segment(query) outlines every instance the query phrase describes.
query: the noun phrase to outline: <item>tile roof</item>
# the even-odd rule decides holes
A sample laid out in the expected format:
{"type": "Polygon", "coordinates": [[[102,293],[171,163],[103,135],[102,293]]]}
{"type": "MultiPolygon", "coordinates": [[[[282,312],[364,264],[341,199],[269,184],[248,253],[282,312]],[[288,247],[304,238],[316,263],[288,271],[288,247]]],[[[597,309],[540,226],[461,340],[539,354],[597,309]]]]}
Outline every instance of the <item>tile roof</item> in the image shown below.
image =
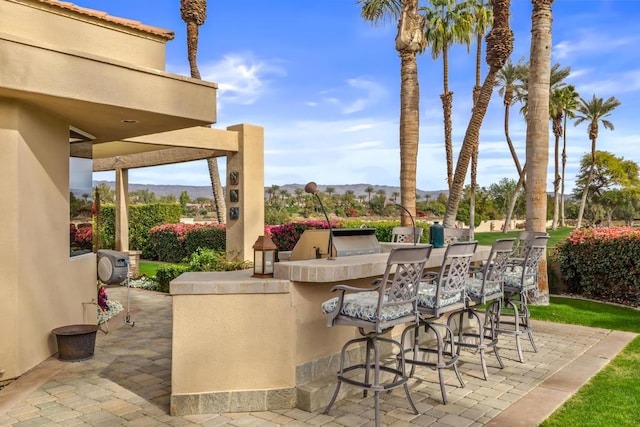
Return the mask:
{"type": "Polygon", "coordinates": [[[83,15],[99,19],[107,22],[116,24],[157,36],[171,41],[175,35],[173,31],[168,30],[143,24],[138,21],[108,15],[106,12],[80,7],[72,3],[68,2],[53,0],[36,0],[37,2],[67,10],[83,15]]]}

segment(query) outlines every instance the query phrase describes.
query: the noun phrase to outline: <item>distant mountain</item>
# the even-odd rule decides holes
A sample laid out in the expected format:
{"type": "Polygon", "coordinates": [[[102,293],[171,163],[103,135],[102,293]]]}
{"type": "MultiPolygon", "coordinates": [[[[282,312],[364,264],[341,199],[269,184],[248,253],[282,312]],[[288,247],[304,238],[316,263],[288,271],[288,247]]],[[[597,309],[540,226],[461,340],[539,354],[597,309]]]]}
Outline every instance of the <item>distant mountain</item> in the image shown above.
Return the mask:
{"type": "MultiPolygon", "coordinates": [[[[153,192],[156,196],[160,197],[172,194],[177,198],[183,191],[187,191],[191,199],[200,197],[213,198],[211,186],[160,185],[129,183],[129,191],[146,190],[153,192]]],[[[369,194],[365,191],[370,185],[374,189],[372,196],[376,194],[378,191],[383,190],[388,197],[392,196],[394,192],[400,193],[400,187],[381,185],[359,184],[331,185],[326,185],[318,184],[319,191],[325,192],[327,187],[334,187],[334,194],[343,194],[349,190],[353,191],[356,196],[369,194]]],[[[425,194],[435,199],[440,193],[448,194],[448,190],[432,191],[425,191],[417,189],[416,191],[424,201],[425,194]]],[[[304,189],[305,184],[288,184],[279,186],[279,190],[287,190],[292,196],[297,188],[304,189]]],[[[115,188],[115,182],[111,181],[93,181],[94,187],[102,183],[107,183],[111,188],[115,188]]],[[[268,198],[267,190],[271,189],[271,185],[265,188],[265,198],[268,198]]]]}

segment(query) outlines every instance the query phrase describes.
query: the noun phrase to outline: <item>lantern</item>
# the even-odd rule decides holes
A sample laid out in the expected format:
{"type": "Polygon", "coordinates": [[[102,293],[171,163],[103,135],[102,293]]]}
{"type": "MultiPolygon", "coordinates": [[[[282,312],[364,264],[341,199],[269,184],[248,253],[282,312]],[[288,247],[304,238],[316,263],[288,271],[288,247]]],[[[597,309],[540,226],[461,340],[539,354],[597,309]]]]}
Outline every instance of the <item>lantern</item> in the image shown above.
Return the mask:
{"type": "Polygon", "coordinates": [[[276,252],[277,248],[269,236],[259,236],[253,247],[254,251],[254,272],[253,277],[261,277],[259,278],[273,277],[274,269],[274,264],[276,257],[276,252]]]}

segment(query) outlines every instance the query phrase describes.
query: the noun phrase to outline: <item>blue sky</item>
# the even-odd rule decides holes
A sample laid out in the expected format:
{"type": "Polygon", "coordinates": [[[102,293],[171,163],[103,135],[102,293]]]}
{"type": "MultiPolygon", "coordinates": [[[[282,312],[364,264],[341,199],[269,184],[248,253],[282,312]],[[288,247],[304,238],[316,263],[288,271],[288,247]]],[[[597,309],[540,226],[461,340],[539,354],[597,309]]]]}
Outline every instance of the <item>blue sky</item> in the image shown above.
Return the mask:
{"type": "MultiPolygon", "coordinates": [[[[218,128],[240,123],[256,124],[265,128],[265,185],[303,184],[312,180],[324,185],[356,184],[399,185],[399,58],[394,48],[395,24],[376,26],[362,20],[355,0],[300,1],[276,0],[210,0],[207,21],[200,29],[199,64],[203,79],[218,82],[218,128]]],[[[614,132],[600,127],[598,148],[640,163],[640,129],[638,125],[640,106],[640,56],[637,52],[640,41],[640,0],[556,0],[553,6],[553,41],[552,62],[571,67],[572,73],[568,80],[584,98],[614,96],[622,102],[609,119],[615,124],[614,132]]],[[[440,96],[442,89],[442,63],[427,52],[418,58],[421,99],[417,186],[421,191],[446,189],[446,169],[440,96]]],[[[189,75],[186,53],[185,26],[179,15],[179,0],[74,0],[76,4],[174,31],[177,37],[167,44],[167,71],[189,75]]],[[[480,134],[479,184],[485,187],[505,177],[518,179],[504,138],[502,101],[496,89],[480,134]]],[[[474,56],[463,46],[455,46],[450,53],[450,90],[454,91],[453,139],[456,158],[470,115],[472,86],[474,82],[474,56]]],[[[130,171],[131,183],[202,185],[210,184],[205,161],[130,171]]],[[[514,62],[530,53],[531,1],[512,0],[512,28],[515,34],[514,62]]],[[[571,123],[568,130],[567,189],[572,189],[580,157],[590,150],[586,124],[575,127],[571,123]]],[[[510,134],[523,163],[526,126],[517,104],[511,109],[510,134]]],[[[552,191],[553,143],[551,132],[548,187],[552,191]]],[[[113,173],[97,173],[94,179],[113,179],[113,173]]]]}

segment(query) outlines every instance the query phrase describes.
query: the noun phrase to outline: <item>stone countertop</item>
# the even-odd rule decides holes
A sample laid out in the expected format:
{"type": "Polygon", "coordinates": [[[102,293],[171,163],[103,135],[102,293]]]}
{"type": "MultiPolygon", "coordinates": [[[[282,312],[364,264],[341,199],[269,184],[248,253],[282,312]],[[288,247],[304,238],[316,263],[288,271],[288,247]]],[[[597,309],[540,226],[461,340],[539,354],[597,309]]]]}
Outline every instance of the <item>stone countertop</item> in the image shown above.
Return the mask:
{"type": "Polygon", "coordinates": [[[243,270],[219,272],[186,272],[170,282],[170,291],[171,295],[197,295],[212,294],[216,295],[227,294],[258,294],[281,293],[288,293],[290,288],[291,282],[288,280],[282,280],[267,278],[260,278],[252,277],[253,269],[247,269],[243,270]]]}
{"type": "MultiPolygon", "coordinates": [[[[330,260],[325,258],[285,262],[279,262],[274,265],[274,278],[296,282],[328,283],[346,281],[383,275],[386,267],[388,253],[371,254],[340,257],[330,260]]],[[[438,267],[442,264],[446,248],[434,248],[424,268],[433,268],[438,267]]],[[[478,246],[473,261],[483,261],[488,257],[491,246],[478,246]]],[[[407,244],[394,244],[399,246],[407,244]]]]}
{"type": "MultiPolygon", "coordinates": [[[[343,282],[365,278],[383,276],[388,256],[388,252],[381,253],[338,257],[332,260],[326,258],[274,263],[274,278],[258,278],[252,277],[253,269],[224,272],[188,272],[171,281],[170,290],[171,295],[204,295],[288,293],[292,282],[325,283],[343,282]]],[[[424,268],[438,268],[442,263],[446,248],[437,248],[432,250],[431,255],[424,268]]],[[[477,261],[485,260],[488,256],[491,246],[478,246],[473,259],[477,261]]],[[[407,244],[394,244],[388,246],[402,246],[407,244]]],[[[390,249],[383,246],[383,250],[390,249]]]]}

